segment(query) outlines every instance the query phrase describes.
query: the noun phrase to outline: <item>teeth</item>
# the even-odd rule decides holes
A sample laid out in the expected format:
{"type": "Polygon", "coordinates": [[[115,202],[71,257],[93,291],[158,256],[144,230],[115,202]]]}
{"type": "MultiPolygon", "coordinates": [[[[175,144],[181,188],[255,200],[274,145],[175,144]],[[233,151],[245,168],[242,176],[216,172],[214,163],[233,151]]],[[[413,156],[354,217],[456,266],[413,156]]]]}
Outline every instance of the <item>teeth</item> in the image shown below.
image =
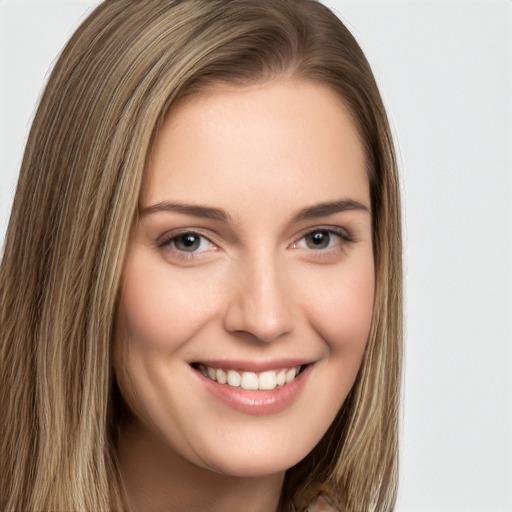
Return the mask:
{"type": "Polygon", "coordinates": [[[241,384],[241,377],[239,373],[233,370],[229,370],[227,374],[227,381],[229,385],[235,387],[239,387],[241,384]]]}
{"type": "Polygon", "coordinates": [[[259,390],[271,390],[275,388],[277,383],[276,374],[274,371],[267,371],[261,373],[258,378],[259,382],[259,390]]]}
{"type": "Polygon", "coordinates": [[[216,372],[216,379],[219,383],[224,384],[227,382],[227,376],[223,369],[217,369],[216,372]]]}
{"type": "Polygon", "coordinates": [[[296,368],[292,368],[287,371],[286,370],[285,379],[286,383],[291,383],[289,382],[293,381],[296,375],[296,368]]]}
{"type": "Polygon", "coordinates": [[[222,384],[226,384],[233,387],[240,387],[246,390],[271,390],[284,385],[293,381],[299,372],[301,367],[299,366],[286,369],[265,371],[260,373],[250,372],[240,372],[231,369],[227,371],[219,368],[207,367],[200,364],[199,369],[203,375],[222,384]]]}
{"type": "Polygon", "coordinates": [[[285,384],[286,382],[286,371],[284,370],[282,370],[278,372],[276,376],[276,384],[279,386],[281,386],[285,384]]]}
{"type": "Polygon", "coordinates": [[[249,390],[256,390],[258,389],[259,381],[258,377],[255,373],[251,372],[243,372],[241,376],[241,385],[242,389],[249,390]]]}

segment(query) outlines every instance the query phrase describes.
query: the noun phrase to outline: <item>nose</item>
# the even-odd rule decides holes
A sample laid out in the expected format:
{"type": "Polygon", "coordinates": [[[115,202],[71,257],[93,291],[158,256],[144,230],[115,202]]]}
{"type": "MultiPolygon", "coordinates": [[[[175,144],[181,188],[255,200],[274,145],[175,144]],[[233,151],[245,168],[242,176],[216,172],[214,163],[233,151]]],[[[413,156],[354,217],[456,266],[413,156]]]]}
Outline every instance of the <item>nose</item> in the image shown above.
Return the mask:
{"type": "Polygon", "coordinates": [[[227,331],[236,334],[245,334],[256,340],[263,342],[271,342],[293,331],[294,327],[294,318],[290,290],[282,266],[264,257],[254,257],[242,263],[239,268],[233,283],[233,292],[224,317],[224,326],[227,331]]]}

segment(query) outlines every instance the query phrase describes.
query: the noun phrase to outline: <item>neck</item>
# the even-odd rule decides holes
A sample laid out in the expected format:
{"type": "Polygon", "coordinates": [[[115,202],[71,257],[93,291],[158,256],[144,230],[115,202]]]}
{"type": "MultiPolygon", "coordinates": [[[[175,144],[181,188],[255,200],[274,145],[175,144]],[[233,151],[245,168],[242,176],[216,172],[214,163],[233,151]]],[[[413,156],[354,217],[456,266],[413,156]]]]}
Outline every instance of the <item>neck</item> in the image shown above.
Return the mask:
{"type": "Polygon", "coordinates": [[[251,477],[239,477],[221,474],[193,464],[179,455],[163,441],[136,422],[131,422],[120,429],[118,441],[118,458],[129,512],[179,512],[185,510],[189,512],[233,512],[242,510],[246,512],[268,512],[277,510],[284,474],[280,474],[251,477]]]}

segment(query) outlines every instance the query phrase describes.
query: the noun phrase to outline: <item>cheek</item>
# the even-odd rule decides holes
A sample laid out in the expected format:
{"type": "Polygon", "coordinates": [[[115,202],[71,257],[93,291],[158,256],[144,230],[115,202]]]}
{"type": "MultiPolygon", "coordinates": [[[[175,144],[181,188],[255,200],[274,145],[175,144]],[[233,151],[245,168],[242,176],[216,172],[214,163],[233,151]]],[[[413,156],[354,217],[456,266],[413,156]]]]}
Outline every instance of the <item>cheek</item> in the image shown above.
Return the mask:
{"type": "Polygon", "coordinates": [[[201,326],[201,319],[208,318],[208,311],[199,303],[197,287],[191,286],[183,286],[169,270],[162,265],[156,265],[147,257],[135,250],[126,260],[123,281],[116,319],[113,356],[113,360],[115,375],[123,395],[133,409],[138,409],[141,393],[145,396],[154,394],[151,383],[155,384],[160,370],[171,362],[173,358],[201,326]]]}
{"type": "Polygon", "coordinates": [[[311,405],[311,411],[324,418],[323,433],[327,430],[342,406],[353,385],[360,367],[367,342],[372,319],[374,296],[374,277],[373,258],[359,260],[357,265],[348,266],[316,282],[318,293],[310,294],[310,301],[305,309],[309,316],[309,322],[324,342],[325,356],[319,367],[319,375],[322,374],[321,388],[316,390],[311,405]]]}
{"type": "Polygon", "coordinates": [[[141,257],[126,261],[125,274],[117,318],[116,339],[118,345],[130,346],[134,349],[157,350],[168,353],[173,352],[193,336],[213,314],[213,305],[216,301],[212,299],[212,292],[200,277],[172,271],[167,264],[155,265],[141,257]]]}
{"type": "Polygon", "coordinates": [[[341,354],[347,356],[353,355],[359,358],[364,350],[370,329],[373,309],[374,295],[374,278],[373,257],[366,256],[350,265],[343,267],[334,276],[331,272],[324,280],[309,288],[316,288],[317,293],[309,294],[310,300],[307,309],[310,315],[310,322],[325,341],[333,355],[341,354]]]}

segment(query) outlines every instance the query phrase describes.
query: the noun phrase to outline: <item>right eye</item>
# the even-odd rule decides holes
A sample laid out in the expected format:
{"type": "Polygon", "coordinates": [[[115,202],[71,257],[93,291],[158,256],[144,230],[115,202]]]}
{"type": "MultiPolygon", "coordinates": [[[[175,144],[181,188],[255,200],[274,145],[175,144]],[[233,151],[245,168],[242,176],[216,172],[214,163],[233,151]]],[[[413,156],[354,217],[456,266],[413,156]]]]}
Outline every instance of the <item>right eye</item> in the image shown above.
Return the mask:
{"type": "Polygon", "coordinates": [[[217,249],[217,246],[205,236],[199,233],[192,231],[180,231],[179,233],[173,232],[170,233],[161,238],[158,242],[158,248],[167,249],[176,257],[184,259],[189,259],[208,251],[212,251],[217,249]]]}
{"type": "Polygon", "coordinates": [[[208,246],[209,242],[206,238],[196,233],[184,233],[173,238],[169,241],[174,247],[174,248],[180,251],[188,252],[192,253],[197,252],[202,252],[208,246]]]}
{"type": "Polygon", "coordinates": [[[336,240],[339,240],[340,236],[337,234],[327,230],[317,230],[307,234],[303,237],[305,244],[309,249],[317,250],[328,249],[334,244],[336,240]]]}

